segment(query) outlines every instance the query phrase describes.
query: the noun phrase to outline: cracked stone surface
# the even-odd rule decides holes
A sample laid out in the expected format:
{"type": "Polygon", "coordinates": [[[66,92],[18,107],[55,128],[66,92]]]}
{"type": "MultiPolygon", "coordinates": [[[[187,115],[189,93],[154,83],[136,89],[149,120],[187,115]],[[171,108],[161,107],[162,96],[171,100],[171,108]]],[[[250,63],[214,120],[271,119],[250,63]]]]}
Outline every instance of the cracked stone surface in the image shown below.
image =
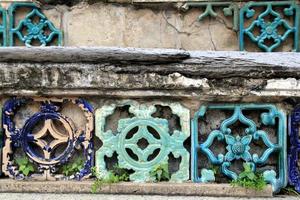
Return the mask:
{"type": "MultiPolygon", "coordinates": [[[[182,3],[177,4],[172,0],[170,0],[173,3],[166,3],[168,0],[158,0],[156,4],[150,3],[146,0],[109,0],[105,1],[95,0],[39,0],[42,10],[55,26],[63,31],[64,35],[63,46],[109,46],[126,47],[149,48],[172,48],[188,50],[206,50],[229,51],[239,51],[239,45],[238,32],[233,30],[233,23],[232,17],[225,17],[222,11],[222,7],[215,7],[214,10],[218,13],[217,17],[206,17],[202,20],[198,22],[198,18],[203,12],[205,7],[191,8],[185,11],[179,8],[182,3]]],[[[291,51],[292,37],[288,37],[287,41],[276,51],[291,51]]],[[[246,40],[247,51],[261,51],[253,42],[246,40]]],[[[245,4],[240,2],[239,5],[245,4]]]]}
{"type": "MultiPolygon", "coordinates": [[[[109,0],[105,1],[93,0],[78,0],[72,1],[50,0],[39,0],[42,4],[42,8],[47,16],[55,25],[63,31],[64,35],[64,46],[110,46],[127,47],[150,48],[172,48],[190,50],[201,50],[234,51],[239,50],[238,32],[233,30],[232,17],[225,17],[222,11],[222,7],[217,7],[213,9],[218,13],[217,17],[206,17],[202,20],[198,21],[199,15],[203,13],[205,7],[191,8],[185,11],[179,8],[179,4],[174,3],[168,3],[150,4],[142,0],[138,0],[131,2],[127,0],[109,0]]],[[[287,42],[282,45],[277,51],[291,51],[292,38],[288,38],[287,42]]],[[[247,48],[248,51],[260,51],[257,46],[246,40],[247,48]]]]}
{"type": "Polygon", "coordinates": [[[198,9],[193,8],[185,12],[179,10],[174,5],[163,6],[133,5],[123,4],[117,5],[112,3],[90,2],[85,1],[68,8],[69,3],[59,4],[61,3],[52,3],[56,6],[43,6],[44,11],[54,23],[56,27],[60,27],[64,33],[64,46],[108,46],[129,47],[152,48],[171,48],[191,50],[238,50],[238,40],[237,33],[232,28],[232,20],[221,15],[215,19],[205,18],[202,22],[197,20],[202,11],[198,9]]]}

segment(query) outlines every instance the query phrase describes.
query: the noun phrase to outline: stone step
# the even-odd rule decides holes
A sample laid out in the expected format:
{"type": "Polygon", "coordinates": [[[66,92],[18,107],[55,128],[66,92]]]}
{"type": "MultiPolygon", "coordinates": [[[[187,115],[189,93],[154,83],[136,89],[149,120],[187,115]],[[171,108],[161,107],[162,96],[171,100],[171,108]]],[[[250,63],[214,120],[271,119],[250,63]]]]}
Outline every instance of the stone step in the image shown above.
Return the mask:
{"type": "MultiPolygon", "coordinates": [[[[209,196],[232,197],[272,197],[273,195],[271,186],[267,186],[263,191],[257,191],[238,187],[234,187],[229,184],[209,184],[185,183],[166,183],[162,182],[158,183],[137,183],[123,182],[121,183],[111,184],[102,186],[97,193],[102,194],[124,194],[147,195],[188,196],[209,196]]],[[[22,193],[91,193],[91,187],[94,181],[83,181],[79,182],[75,181],[50,181],[46,182],[36,181],[19,181],[8,179],[0,179],[0,192],[3,193],[7,192],[22,193]]]]}

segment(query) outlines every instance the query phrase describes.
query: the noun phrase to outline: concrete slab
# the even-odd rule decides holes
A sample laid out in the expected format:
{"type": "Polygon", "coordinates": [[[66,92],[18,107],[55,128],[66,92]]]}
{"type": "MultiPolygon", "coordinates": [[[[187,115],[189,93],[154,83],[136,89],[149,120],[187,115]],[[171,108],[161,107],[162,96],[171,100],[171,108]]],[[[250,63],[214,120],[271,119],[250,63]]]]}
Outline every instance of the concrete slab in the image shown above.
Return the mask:
{"type": "MultiPolygon", "coordinates": [[[[214,197],[192,196],[188,196],[184,197],[180,196],[158,196],[126,195],[113,195],[97,194],[93,195],[89,194],[33,194],[10,193],[9,193],[0,193],[0,199],[11,200],[18,200],[22,199],[27,200],[37,200],[35,199],[44,200],[51,200],[55,199],[60,200],[101,200],[99,199],[108,200],[178,200],[182,199],[187,200],[267,200],[264,198],[251,198],[243,197],[245,198],[233,197],[214,197]]],[[[278,196],[280,197],[266,198],[272,200],[299,200],[299,197],[291,196],[278,196]]]]}
{"type": "MultiPolygon", "coordinates": [[[[264,191],[256,191],[238,187],[233,187],[228,184],[208,184],[186,183],[129,183],[125,183],[121,183],[102,186],[98,193],[105,194],[124,194],[133,195],[131,194],[140,195],[155,195],[178,196],[209,196],[232,197],[272,197],[272,190],[269,185],[264,191]]],[[[36,181],[17,181],[9,179],[2,179],[0,182],[0,192],[3,193],[7,192],[20,193],[73,193],[71,194],[80,193],[91,193],[91,189],[92,181],[81,181],[83,182],[67,181],[44,182],[36,181]]]]}

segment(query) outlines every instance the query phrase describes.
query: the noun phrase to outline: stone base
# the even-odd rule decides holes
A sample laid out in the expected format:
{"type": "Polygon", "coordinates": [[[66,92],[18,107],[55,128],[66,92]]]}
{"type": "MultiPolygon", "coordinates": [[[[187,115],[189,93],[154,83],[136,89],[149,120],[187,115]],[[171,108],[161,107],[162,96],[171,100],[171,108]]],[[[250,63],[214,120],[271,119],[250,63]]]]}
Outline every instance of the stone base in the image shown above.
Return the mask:
{"type": "MultiPolygon", "coordinates": [[[[272,189],[269,185],[264,191],[258,191],[237,187],[233,187],[228,184],[208,184],[186,183],[128,183],[121,183],[102,186],[98,193],[105,194],[125,194],[148,195],[168,195],[197,196],[238,197],[273,197],[272,189]]],[[[91,187],[93,183],[92,181],[81,181],[83,182],[67,181],[44,182],[34,181],[17,181],[9,179],[2,179],[0,182],[0,192],[29,193],[91,193],[91,187]]]]}

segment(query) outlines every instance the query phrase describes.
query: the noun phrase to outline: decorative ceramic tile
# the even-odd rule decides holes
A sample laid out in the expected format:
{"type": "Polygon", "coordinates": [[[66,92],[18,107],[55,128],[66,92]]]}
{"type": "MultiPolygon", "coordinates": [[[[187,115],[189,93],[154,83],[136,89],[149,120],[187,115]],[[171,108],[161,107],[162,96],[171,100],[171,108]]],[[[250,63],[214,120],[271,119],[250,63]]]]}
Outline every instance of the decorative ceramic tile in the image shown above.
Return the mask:
{"type": "Polygon", "coordinates": [[[104,157],[112,157],[114,153],[117,153],[117,158],[119,167],[135,171],[130,176],[130,181],[141,182],[153,181],[150,175],[150,171],[159,164],[168,163],[170,152],[176,158],[181,158],[178,171],[172,174],[171,181],[184,181],[189,179],[189,152],[184,148],[183,143],[190,136],[189,110],[176,103],[166,104],[162,103],[154,104],[139,104],[135,102],[123,102],[125,103],[106,105],[96,111],[96,134],[103,143],[102,147],[96,152],[96,165],[98,170],[104,178],[108,174],[107,164],[104,157]],[[155,117],[152,116],[157,111],[156,105],[166,106],[170,108],[173,114],[179,117],[181,130],[174,130],[172,133],[169,128],[169,123],[167,119],[155,117]],[[124,118],[118,118],[117,127],[116,132],[110,129],[106,130],[109,117],[115,113],[118,107],[129,106],[129,112],[132,117],[124,118]],[[143,139],[145,146],[143,147],[139,144],[143,139]],[[158,149],[159,153],[154,155],[158,149]]]}
{"type": "Polygon", "coordinates": [[[240,11],[240,50],[245,50],[245,38],[247,37],[261,49],[267,52],[271,52],[283,44],[288,38],[292,38],[293,44],[293,50],[298,52],[299,48],[299,5],[292,1],[280,2],[270,1],[268,2],[250,2],[245,5],[240,11]],[[278,9],[281,8],[282,12],[278,9]]]}
{"type": "Polygon", "coordinates": [[[203,13],[198,17],[199,22],[200,21],[207,17],[213,17],[215,18],[220,17],[214,9],[216,7],[221,7],[225,17],[227,17],[232,16],[233,20],[233,30],[235,30],[237,31],[239,27],[238,24],[238,17],[239,19],[238,13],[239,9],[237,4],[232,2],[227,2],[223,1],[225,2],[189,2],[185,3],[182,7],[183,10],[187,10],[191,8],[198,7],[204,7],[205,9],[203,13]]]}
{"type": "Polygon", "coordinates": [[[90,175],[93,162],[93,145],[92,141],[93,127],[93,109],[84,99],[37,99],[13,98],[5,102],[3,109],[3,126],[5,137],[3,151],[3,163],[2,170],[4,174],[17,179],[23,179],[28,178],[52,180],[61,179],[75,179],[79,180],[90,175]],[[77,162],[77,168],[72,170],[65,169],[64,166],[71,165],[77,162]],[[82,126],[76,123],[81,116],[84,121],[82,126]],[[74,115],[76,108],[80,114],[74,115]],[[28,172],[32,172],[28,176],[28,172]]]}
{"type": "Polygon", "coordinates": [[[6,46],[7,34],[7,30],[6,15],[6,10],[0,6],[0,17],[1,21],[0,28],[0,46],[6,46]]]}
{"type": "Polygon", "coordinates": [[[290,185],[294,186],[297,191],[300,192],[300,157],[299,159],[300,151],[299,125],[300,123],[300,108],[298,105],[291,114],[289,120],[289,129],[290,143],[288,159],[289,167],[289,181],[290,185]]]}
{"type": "Polygon", "coordinates": [[[246,104],[244,105],[216,105],[202,106],[195,116],[192,123],[192,177],[194,182],[202,182],[215,181],[215,175],[213,171],[213,167],[219,167],[221,175],[230,179],[237,179],[240,172],[241,167],[243,163],[249,163],[254,171],[257,171],[263,174],[265,180],[272,185],[274,192],[278,192],[281,188],[285,186],[287,181],[286,144],[286,118],[284,114],[273,105],[266,105],[246,104]],[[204,158],[208,159],[209,165],[202,168],[199,166],[204,158]],[[210,125],[205,126],[204,123],[210,123],[210,125]],[[201,176],[199,173],[201,170],[201,176]]]}
{"type": "Polygon", "coordinates": [[[62,45],[62,35],[61,31],[54,26],[34,3],[13,3],[9,8],[8,12],[9,14],[9,46],[16,46],[16,41],[19,41],[28,47],[33,46],[45,46],[58,45],[58,46],[62,45]],[[25,9],[23,8],[29,9],[29,11],[24,18],[17,22],[16,17],[16,13],[19,8],[25,9]]]}

